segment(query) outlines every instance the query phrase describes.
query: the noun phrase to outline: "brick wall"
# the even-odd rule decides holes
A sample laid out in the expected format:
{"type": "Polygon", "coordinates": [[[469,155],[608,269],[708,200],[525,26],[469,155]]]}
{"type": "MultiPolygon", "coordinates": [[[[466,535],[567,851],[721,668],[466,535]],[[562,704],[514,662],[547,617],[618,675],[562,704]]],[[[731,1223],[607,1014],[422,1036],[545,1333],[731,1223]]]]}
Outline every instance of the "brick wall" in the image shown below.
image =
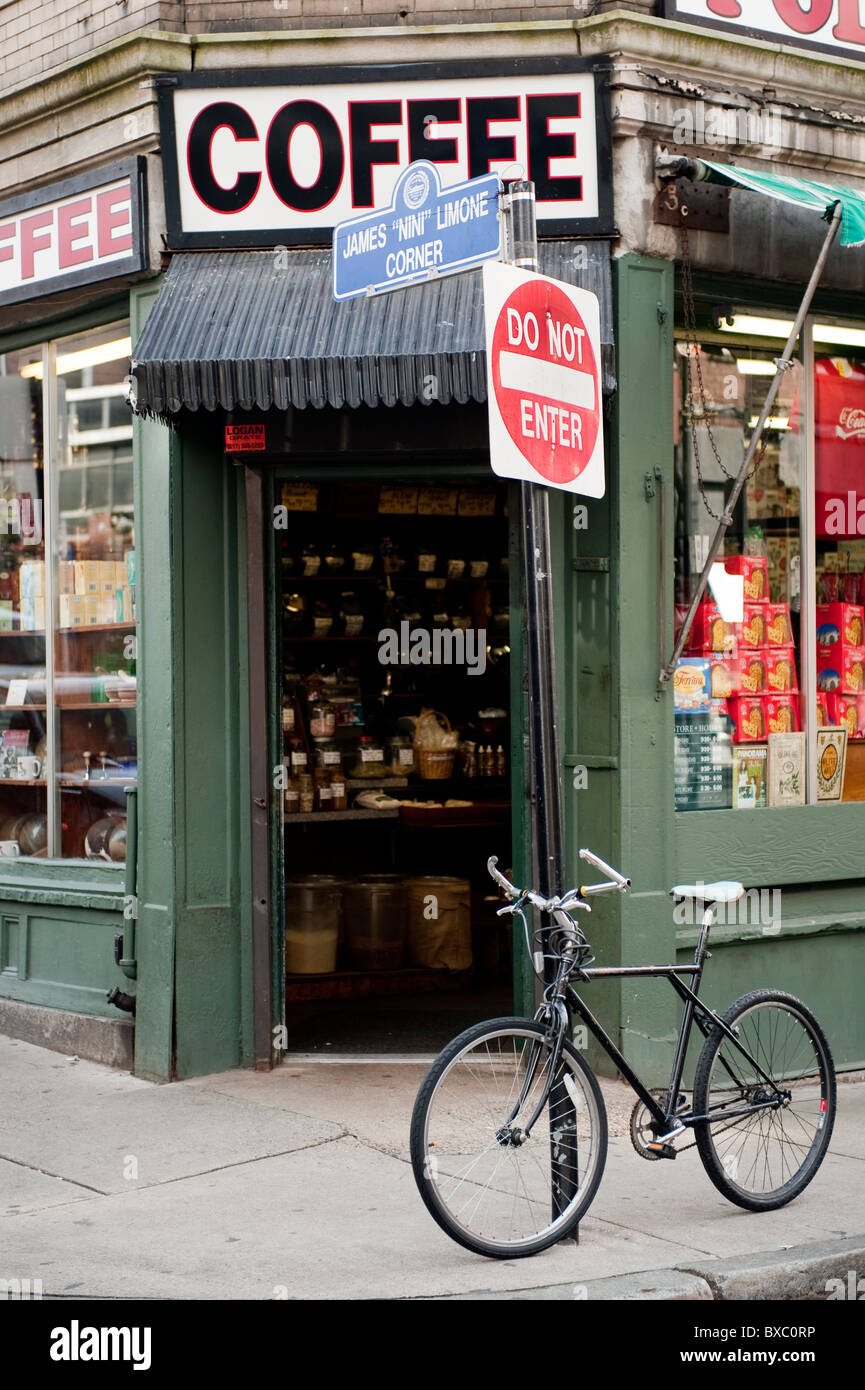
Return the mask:
{"type": "Polygon", "coordinates": [[[653,0],[529,0],[0,0],[0,93],[36,79],[60,65],[142,28],[159,29],[187,34],[298,29],[473,23],[572,20],[618,8],[650,13],[657,7],[653,0]]]}

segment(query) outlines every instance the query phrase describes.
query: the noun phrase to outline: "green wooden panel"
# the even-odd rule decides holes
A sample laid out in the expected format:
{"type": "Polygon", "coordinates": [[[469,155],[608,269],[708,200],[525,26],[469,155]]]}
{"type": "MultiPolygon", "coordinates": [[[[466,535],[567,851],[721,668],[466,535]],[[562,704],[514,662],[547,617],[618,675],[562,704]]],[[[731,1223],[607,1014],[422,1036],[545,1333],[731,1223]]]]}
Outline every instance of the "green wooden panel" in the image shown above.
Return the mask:
{"type": "Polygon", "coordinates": [[[245,812],[240,796],[237,566],[235,477],[221,450],[219,423],[207,418],[184,433],[179,506],[173,521],[173,557],[178,593],[175,607],[178,641],[174,687],[176,742],[175,750],[176,816],[182,832],[176,843],[175,1064],[177,1078],[233,1067],[241,1060],[241,941],[239,887],[240,822],[245,812]]]}
{"type": "Polygon", "coordinates": [[[695,877],[712,878],[731,877],[756,885],[862,878],[865,869],[863,842],[865,838],[865,806],[855,803],[839,805],[827,803],[793,808],[765,808],[750,815],[734,810],[678,813],[674,818],[676,839],[675,872],[678,882],[695,877]]]}
{"type": "MultiPolygon", "coordinates": [[[[610,678],[618,677],[619,834],[608,847],[614,863],[633,879],[633,891],[606,909],[619,914],[621,963],[663,963],[673,958],[675,937],[669,889],[673,838],[672,788],[673,734],[670,697],[657,697],[661,623],[669,640],[673,610],[663,611],[662,582],[671,583],[672,532],[671,473],[673,266],[665,261],[628,255],[615,262],[617,391],[610,490],[613,524],[611,563],[612,637],[615,655],[610,678]]],[[[618,987],[622,1051],[646,1077],[657,1078],[669,1069],[677,1013],[672,991],[626,980],[618,987]]]]}
{"type": "Polygon", "coordinates": [[[63,905],[2,903],[0,907],[0,996],[36,1004],[115,1019],[119,1016],[116,1008],[107,1002],[106,993],[121,979],[113,958],[114,935],[122,927],[122,914],[90,910],[74,911],[63,905]]]}
{"type": "MultiPolygon", "coordinates": [[[[177,523],[180,446],[178,436],[162,424],[135,416],[133,426],[133,461],[136,507],[136,556],[140,580],[138,592],[138,721],[139,787],[138,920],[136,926],[136,954],[138,958],[135,1069],[138,1075],[167,1081],[172,1073],[175,927],[175,847],[178,835],[174,796],[175,676],[179,660],[179,642],[174,610],[176,581],[173,567],[172,522],[177,523]]],[[[135,343],[158,293],[158,282],[132,293],[130,304],[131,334],[135,343]]]]}

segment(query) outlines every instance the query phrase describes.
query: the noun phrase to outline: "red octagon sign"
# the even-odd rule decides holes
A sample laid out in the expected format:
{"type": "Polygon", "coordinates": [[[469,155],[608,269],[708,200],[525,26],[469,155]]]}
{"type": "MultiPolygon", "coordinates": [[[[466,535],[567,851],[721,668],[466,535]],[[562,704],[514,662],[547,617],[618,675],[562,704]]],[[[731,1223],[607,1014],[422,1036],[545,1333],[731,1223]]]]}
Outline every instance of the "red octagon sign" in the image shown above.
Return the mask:
{"type": "Polygon", "coordinates": [[[501,265],[489,265],[484,270],[485,304],[488,322],[488,372],[492,466],[503,476],[521,477],[593,496],[603,495],[603,448],[598,301],[590,292],[501,265]]]}

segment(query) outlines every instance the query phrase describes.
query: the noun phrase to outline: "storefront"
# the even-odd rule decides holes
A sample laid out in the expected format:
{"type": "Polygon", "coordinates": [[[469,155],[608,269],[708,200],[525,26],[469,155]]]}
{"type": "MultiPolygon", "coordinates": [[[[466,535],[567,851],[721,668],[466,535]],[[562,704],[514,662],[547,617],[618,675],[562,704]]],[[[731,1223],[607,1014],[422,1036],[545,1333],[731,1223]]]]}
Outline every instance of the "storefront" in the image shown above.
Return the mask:
{"type": "MultiPolygon", "coordinates": [[[[133,1017],[106,1000],[111,989],[136,996],[134,1070],[166,1081],[240,1065],[268,1067],[285,1051],[430,1049],[467,1019],[531,1005],[534,980],[494,917],[482,867],[490,851],[528,880],[532,826],[527,784],[521,572],[516,499],[488,470],[480,276],[463,275],[340,305],[329,293],[332,224],[383,199],[409,157],[433,157],[446,180],[519,165],[537,184],[542,270],[593,290],[601,299],[608,492],[598,502],[552,497],[552,550],[568,878],[577,878],[577,847],[587,844],[631,876],[635,892],[593,911],[591,941],[600,963],[658,963],[692,951],[694,925],[677,917],[667,891],[675,881],[732,877],[754,890],[738,918],[717,928],[706,990],[719,1005],[763,983],[802,995],[826,1023],[839,1067],[863,1066],[865,1034],[851,982],[861,978],[864,928],[857,609],[863,604],[858,482],[865,278],[862,251],[834,250],[728,537],[730,569],[752,586],[753,609],[717,652],[712,613],[684,655],[720,706],[686,710],[659,677],[739,461],[766,382],[826,231],[818,217],[739,190],[688,195],[688,226],[653,177],[659,147],[817,179],[828,159],[836,181],[856,186],[861,70],[845,56],[774,48],[735,34],[616,13],[530,31],[487,30],[401,31],[398,54],[370,30],[353,36],[337,70],[330,39],[307,38],[310,66],[298,70],[293,36],[211,37],[123,49],[123,81],[106,105],[99,149],[119,154],[133,110],[150,177],[146,235],[127,251],[117,208],[98,205],[115,167],[29,190],[0,217],[0,272],[35,270],[0,306],[2,464],[9,521],[0,571],[0,638],[6,695],[0,838],[19,845],[0,857],[0,1020],[4,1029],[129,1066],[133,1017]],[[428,901],[400,944],[386,929],[396,882],[455,878],[461,954],[429,963],[441,942],[428,901]],[[795,806],[769,800],[769,735],[806,735],[795,806]],[[820,797],[816,737],[825,728],[840,766],[834,802],[820,797]],[[137,853],[119,859],[127,785],[138,789],[137,853]],[[347,932],[344,889],[322,880],[376,876],[347,932]],[[408,722],[427,706],[442,715],[427,751],[408,722]],[[319,935],[285,941],[312,904],[319,935]]],[[[668,1072],[676,1012],[661,989],[599,982],[592,1003],[631,1061],[649,1075],[668,1072]]],[[[51,167],[89,168],[93,146],[73,133],[51,167]]],[[[31,125],[22,125],[14,157],[23,162],[31,125]]]]}
{"type": "Polygon", "coordinates": [[[484,866],[490,853],[525,873],[530,851],[526,780],[519,493],[494,477],[489,465],[480,273],[444,278],[378,298],[335,304],[331,291],[330,227],[341,215],[386,202],[405,153],[424,153],[454,180],[510,159],[534,169],[543,229],[542,266],[553,277],[594,289],[601,297],[608,397],[613,387],[609,243],[609,199],[602,78],[578,63],[513,63],[506,78],[486,64],[365,70],[360,85],[341,72],[206,75],[165,90],[162,99],[169,239],[179,248],[133,355],[136,409],[171,422],[181,453],[193,439],[244,476],[250,711],[253,893],[257,1063],[269,1064],[275,1037],[288,1052],[430,1052],[476,1017],[509,1011],[527,992],[524,960],[515,956],[484,866]],[[238,158],[217,136],[228,127],[237,142],[269,129],[264,171],[248,156],[231,199],[224,191],[238,158]],[[259,246],[275,237],[273,197],[281,199],[282,241],[323,242],[322,250],[217,250],[216,246],[259,246]],[[310,153],[299,136],[318,137],[310,153]]]}

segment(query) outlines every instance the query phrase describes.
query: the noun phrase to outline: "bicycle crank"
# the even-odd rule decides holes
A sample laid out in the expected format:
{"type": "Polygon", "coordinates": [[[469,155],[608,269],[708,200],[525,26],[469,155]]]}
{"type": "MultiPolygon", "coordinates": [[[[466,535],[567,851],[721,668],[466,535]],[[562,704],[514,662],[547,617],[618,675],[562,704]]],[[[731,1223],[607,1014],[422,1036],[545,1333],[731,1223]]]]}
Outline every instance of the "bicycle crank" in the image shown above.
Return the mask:
{"type": "MultiPolygon", "coordinates": [[[[677,1149],[673,1143],[660,1141],[652,1127],[653,1120],[651,1113],[645,1103],[638,1099],[631,1114],[629,1129],[632,1144],[636,1152],[643,1158],[650,1161],[656,1161],[663,1158],[674,1159],[678,1153],[692,1145],[683,1145],[677,1149]]],[[[666,1102],[667,1094],[666,1090],[654,1090],[649,1093],[662,1105],[666,1102]]],[[[685,1128],[676,1126],[670,1135],[666,1136],[667,1141],[678,1138],[682,1134],[686,1132],[685,1128]]],[[[677,1111],[681,1112],[689,1109],[687,1097],[679,1095],[677,1111]]]]}

